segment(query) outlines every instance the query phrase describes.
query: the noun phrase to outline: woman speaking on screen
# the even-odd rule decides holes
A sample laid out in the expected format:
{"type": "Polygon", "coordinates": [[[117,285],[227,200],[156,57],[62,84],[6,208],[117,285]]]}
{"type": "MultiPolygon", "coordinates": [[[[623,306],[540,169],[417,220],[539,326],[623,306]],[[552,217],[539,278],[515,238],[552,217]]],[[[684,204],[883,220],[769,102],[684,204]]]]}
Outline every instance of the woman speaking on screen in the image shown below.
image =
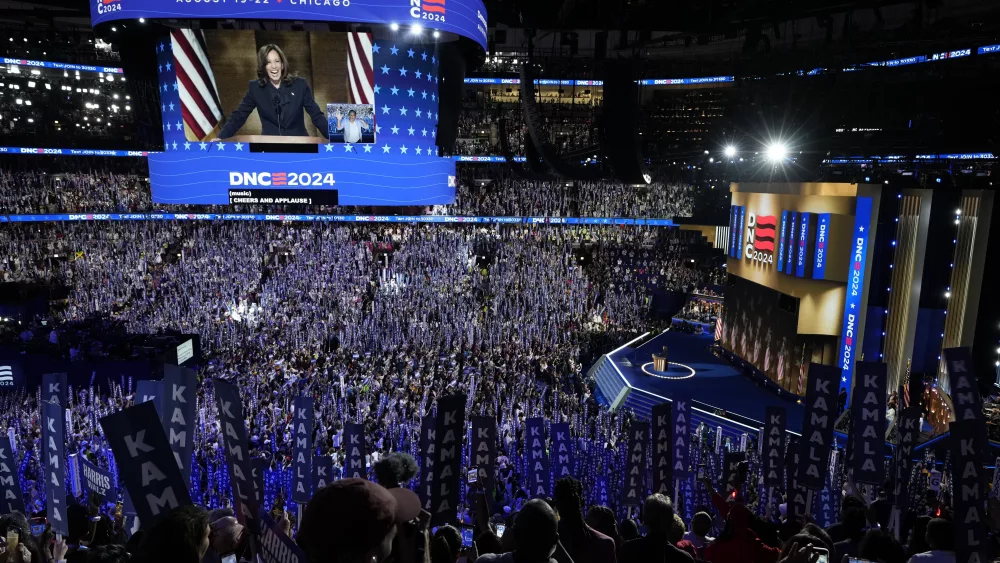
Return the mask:
{"type": "Polygon", "coordinates": [[[290,76],[286,56],[276,44],[268,44],[259,49],[257,55],[257,79],[250,81],[247,92],[238,106],[229,117],[218,136],[222,139],[230,138],[241,128],[255,108],[261,121],[263,135],[298,136],[308,136],[304,121],[303,111],[308,112],[313,123],[323,137],[328,137],[328,123],[325,115],[314,99],[312,93],[304,78],[290,76]]]}

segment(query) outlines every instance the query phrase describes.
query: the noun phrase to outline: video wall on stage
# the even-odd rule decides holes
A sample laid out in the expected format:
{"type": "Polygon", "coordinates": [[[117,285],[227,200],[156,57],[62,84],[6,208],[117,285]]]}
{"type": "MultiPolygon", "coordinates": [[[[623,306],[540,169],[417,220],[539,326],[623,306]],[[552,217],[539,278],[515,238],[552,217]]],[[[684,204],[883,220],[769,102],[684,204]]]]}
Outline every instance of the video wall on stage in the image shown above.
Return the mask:
{"type": "Polygon", "coordinates": [[[803,382],[801,367],[813,360],[822,364],[835,344],[835,336],[801,334],[798,332],[800,300],[737,276],[729,276],[725,289],[726,301],[722,319],[721,343],[723,347],[751,364],[784,389],[799,394],[799,385],[803,382]]]}

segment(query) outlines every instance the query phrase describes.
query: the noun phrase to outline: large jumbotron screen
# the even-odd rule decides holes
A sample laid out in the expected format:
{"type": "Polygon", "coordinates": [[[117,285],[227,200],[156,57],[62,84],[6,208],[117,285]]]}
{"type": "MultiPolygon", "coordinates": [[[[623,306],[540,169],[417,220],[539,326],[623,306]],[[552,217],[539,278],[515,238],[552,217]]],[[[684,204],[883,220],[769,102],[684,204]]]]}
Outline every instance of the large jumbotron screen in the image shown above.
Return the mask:
{"type": "Polygon", "coordinates": [[[149,155],[151,196],[155,202],[167,204],[239,204],[372,205],[399,206],[445,204],[454,201],[454,162],[437,155],[438,87],[441,68],[437,41],[410,36],[380,38],[368,32],[265,30],[209,30],[171,29],[156,46],[156,62],[160,85],[158,93],[163,119],[164,151],[149,155]]]}

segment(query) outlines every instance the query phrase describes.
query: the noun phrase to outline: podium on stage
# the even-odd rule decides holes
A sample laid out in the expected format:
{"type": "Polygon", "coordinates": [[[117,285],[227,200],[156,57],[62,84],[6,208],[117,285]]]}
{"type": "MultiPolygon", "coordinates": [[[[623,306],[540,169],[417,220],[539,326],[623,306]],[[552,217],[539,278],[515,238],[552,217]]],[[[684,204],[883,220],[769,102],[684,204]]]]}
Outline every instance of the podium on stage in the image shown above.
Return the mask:
{"type": "Polygon", "coordinates": [[[668,350],[667,346],[663,346],[661,354],[653,354],[653,367],[655,371],[662,372],[666,372],[668,369],[668,350]]]}

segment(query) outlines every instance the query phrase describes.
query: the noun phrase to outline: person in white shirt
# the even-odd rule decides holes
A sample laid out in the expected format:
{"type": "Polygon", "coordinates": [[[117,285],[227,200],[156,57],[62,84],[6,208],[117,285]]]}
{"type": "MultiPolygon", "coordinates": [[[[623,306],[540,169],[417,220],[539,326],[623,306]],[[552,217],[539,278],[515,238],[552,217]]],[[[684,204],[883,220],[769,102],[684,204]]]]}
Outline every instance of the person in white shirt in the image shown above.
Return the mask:
{"type": "Polygon", "coordinates": [[[334,115],[337,119],[337,131],[343,130],[345,142],[350,143],[356,143],[361,141],[362,135],[362,130],[369,130],[368,124],[357,118],[356,110],[349,110],[347,117],[347,122],[343,121],[343,115],[339,109],[334,115]]]}
{"type": "Polygon", "coordinates": [[[925,539],[931,550],[913,555],[907,563],[956,563],[956,558],[954,551],[954,534],[953,525],[950,521],[939,518],[933,518],[927,525],[925,539]]]}

